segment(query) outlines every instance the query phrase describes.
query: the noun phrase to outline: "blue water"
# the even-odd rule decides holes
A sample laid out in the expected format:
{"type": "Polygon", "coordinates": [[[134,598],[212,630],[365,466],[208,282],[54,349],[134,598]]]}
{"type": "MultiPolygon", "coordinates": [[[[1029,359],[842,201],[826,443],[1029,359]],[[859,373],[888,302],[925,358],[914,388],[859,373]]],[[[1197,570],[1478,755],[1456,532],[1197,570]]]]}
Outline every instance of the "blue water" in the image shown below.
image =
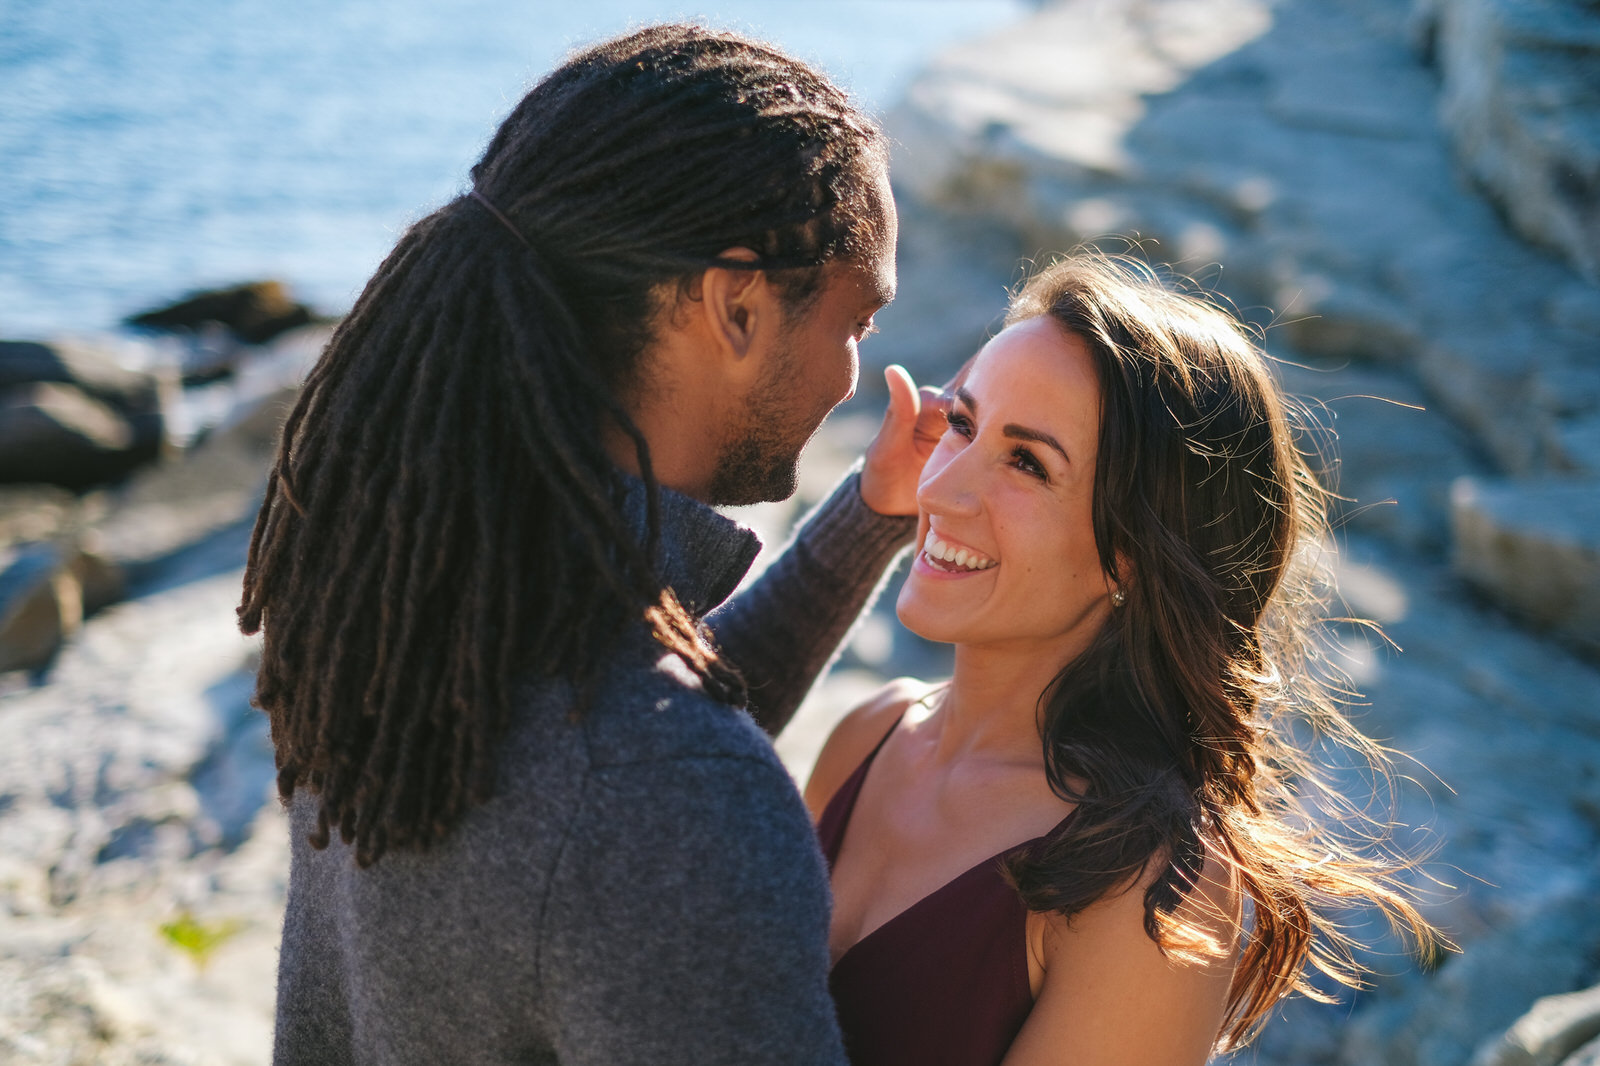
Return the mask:
{"type": "Polygon", "coordinates": [[[199,287],[269,276],[287,279],[301,297],[328,311],[344,310],[406,225],[461,190],[468,167],[522,92],[572,48],[649,21],[686,17],[755,33],[824,68],[872,110],[888,109],[931,53],[1020,17],[1028,0],[702,0],[699,7],[645,0],[587,0],[583,3],[476,0],[3,0],[0,4],[0,338],[109,328],[125,315],[199,287]]]}

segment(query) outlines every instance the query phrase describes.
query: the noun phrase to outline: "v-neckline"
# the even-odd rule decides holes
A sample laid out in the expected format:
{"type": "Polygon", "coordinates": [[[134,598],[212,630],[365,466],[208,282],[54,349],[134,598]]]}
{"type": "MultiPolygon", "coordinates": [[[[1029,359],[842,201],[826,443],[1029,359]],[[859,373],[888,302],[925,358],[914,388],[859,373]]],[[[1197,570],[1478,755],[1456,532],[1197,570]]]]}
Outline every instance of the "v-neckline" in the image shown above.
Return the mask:
{"type": "MultiPolygon", "coordinates": [[[[979,872],[986,870],[1008,855],[1055,837],[1071,820],[1078,810],[1076,806],[1047,832],[1010,846],[975,864],[927,893],[856,939],[831,965],[830,970],[837,968],[858,949],[884,931],[930,903],[953,887],[979,872]]],[[[884,735],[828,806],[843,799],[842,821],[835,848],[827,856],[830,873],[843,850],[853,813],[871,766],[889,738],[899,726],[903,714],[884,735]]]]}

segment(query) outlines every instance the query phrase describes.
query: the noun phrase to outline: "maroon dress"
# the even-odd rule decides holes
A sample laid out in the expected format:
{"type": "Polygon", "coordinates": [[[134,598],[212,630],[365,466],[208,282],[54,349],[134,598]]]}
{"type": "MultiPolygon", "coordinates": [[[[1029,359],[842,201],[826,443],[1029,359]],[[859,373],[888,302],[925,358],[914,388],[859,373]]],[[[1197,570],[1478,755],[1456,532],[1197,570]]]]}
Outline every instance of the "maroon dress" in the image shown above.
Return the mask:
{"type": "MultiPolygon", "coordinates": [[[[1009,848],[969,869],[863,937],[840,958],[830,973],[830,987],[853,1066],[993,1066],[1001,1061],[1032,1009],[1025,941],[1026,908],[1003,874],[1002,860],[1015,853],[1041,845],[1067,825],[1065,819],[1051,833],[1009,848]]],[[[819,822],[819,838],[831,868],[836,861],[853,809],[871,763],[883,745],[882,741],[828,803],[819,822]]]]}

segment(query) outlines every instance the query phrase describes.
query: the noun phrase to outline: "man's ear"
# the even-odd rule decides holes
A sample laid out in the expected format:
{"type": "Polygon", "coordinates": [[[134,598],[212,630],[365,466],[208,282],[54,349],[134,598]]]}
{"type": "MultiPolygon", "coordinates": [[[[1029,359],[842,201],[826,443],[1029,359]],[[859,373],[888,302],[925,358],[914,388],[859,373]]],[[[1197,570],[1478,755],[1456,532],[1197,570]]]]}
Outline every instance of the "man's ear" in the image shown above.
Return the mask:
{"type": "MultiPolygon", "coordinates": [[[[741,361],[750,351],[760,329],[769,328],[766,318],[772,314],[771,291],[761,270],[714,266],[706,270],[700,279],[701,313],[713,344],[733,358],[741,361]]],[[[723,251],[717,258],[752,263],[759,262],[759,255],[749,248],[735,247],[723,251]]]]}

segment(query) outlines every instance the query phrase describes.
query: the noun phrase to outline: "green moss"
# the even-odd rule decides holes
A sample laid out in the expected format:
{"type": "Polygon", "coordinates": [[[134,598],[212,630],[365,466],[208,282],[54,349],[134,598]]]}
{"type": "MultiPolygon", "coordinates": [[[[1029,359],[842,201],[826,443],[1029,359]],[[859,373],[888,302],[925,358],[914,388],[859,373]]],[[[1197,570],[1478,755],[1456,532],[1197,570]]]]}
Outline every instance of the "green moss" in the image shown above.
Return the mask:
{"type": "Polygon", "coordinates": [[[210,922],[199,921],[191,913],[184,911],[176,920],[160,925],[159,931],[163,938],[172,945],[189,956],[199,969],[204,969],[212,953],[223,943],[235,935],[244,927],[244,923],[235,919],[210,922]]]}

